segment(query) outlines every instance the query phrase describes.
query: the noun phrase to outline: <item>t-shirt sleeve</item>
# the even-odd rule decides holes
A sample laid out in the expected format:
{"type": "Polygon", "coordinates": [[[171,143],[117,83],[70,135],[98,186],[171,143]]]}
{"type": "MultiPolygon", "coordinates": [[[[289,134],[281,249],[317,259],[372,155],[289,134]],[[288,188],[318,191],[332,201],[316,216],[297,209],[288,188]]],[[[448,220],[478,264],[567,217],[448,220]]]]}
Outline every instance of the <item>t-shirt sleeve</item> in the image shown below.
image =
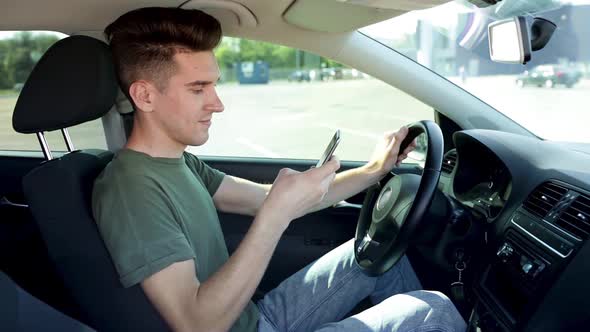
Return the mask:
{"type": "Polygon", "coordinates": [[[188,166],[202,181],[211,196],[213,196],[221,184],[225,173],[222,172],[209,166],[202,161],[196,156],[190,153],[185,152],[185,159],[188,166]]]}
{"type": "Polygon", "coordinates": [[[115,175],[107,184],[97,180],[93,190],[92,204],[93,214],[100,232],[124,287],[130,287],[142,281],[148,277],[174,263],[195,258],[195,254],[175,218],[175,214],[168,198],[150,179],[134,176],[115,175]]]}

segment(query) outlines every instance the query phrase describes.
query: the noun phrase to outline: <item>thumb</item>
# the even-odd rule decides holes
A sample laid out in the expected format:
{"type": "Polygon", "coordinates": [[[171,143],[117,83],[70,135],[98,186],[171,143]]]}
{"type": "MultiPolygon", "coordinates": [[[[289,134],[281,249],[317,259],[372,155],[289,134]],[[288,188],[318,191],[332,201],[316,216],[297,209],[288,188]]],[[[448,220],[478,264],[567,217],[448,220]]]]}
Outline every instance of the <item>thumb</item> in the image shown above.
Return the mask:
{"type": "Polygon", "coordinates": [[[322,178],[324,178],[336,172],[340,167],[340,161],[336,155],[333,155],[329,161],[322,166],[318,168],[311,169],[310,172],[312,172],[322,178]]]}

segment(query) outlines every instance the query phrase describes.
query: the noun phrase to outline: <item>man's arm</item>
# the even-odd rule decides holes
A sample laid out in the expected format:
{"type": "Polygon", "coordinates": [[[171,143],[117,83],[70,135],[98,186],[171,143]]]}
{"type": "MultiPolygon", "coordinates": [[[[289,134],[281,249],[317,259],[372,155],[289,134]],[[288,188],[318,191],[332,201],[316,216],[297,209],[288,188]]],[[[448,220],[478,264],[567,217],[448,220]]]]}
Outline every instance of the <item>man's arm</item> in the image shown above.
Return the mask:
{"type": "MultiPolygon", "coordinates": [[[[404,152],[399,153],[400,144],[407,134],[407,128],[403,127],[399,131],[384,134],[383,139],[377,145],[370,161],[361,167],[338,173],[327,194],[319,204],[310,208],[307,213],[317,211],[333,205],[352,196],[357,194],[375,183],[385,176],[395,165],[399,165],[415,147],[415,143],[411,144],[404,152]]],[[[225,176],[219,188],[213,197],[216,206],[220,211],[255,216],[258,210],[264,201],[270,189],[269,185],[258,184],[244,179],[230,176],[225,176]]]]}
{"type": "MultiPolygon", "coordinates": [[[[226,175],[223,180],[219,188],[214,195],[213,199],[217,209],[223,212],[235,213],[245,215],[255,216],[266,197],[270,189],[270,185],[264,185],[240,178],[226,175]]],[[[380,179],[380,174],[366,165],[365,166],[338,173],[323,201],[319,204],[311,208],[310,213],[333,205],[360,192],[380,179]]]]}
{"type": "Polygon", "coordinates": [[[335,172],[339,167],[338,160],[333,160],[319,168],[300,173],[292,170],[285,169],[281,170],[245,237],[236,250],[225,264],[204,282],[200,283],[195,272],[195,266],[192,260],[175,263],[152,275],[140,283],[147,296],[174,331],[228,331],[245,308],[259,283],[280,237],[292,220],[301,216],[324,197],[335,176],[335,172]]]}
{"type": "Polygon", "coordinates": [[[334,205],[339,202],[355,195],[379,181],[383,176],[378,172],[365,165],[363,166],[338,173],[328,192],[320,203],[313,207],[308,211],[309,213],[321,210],[334,205]]]}
{"type": "Polygon", "coordinates": [[[355,195],[372,185],[376,183],[392,170],[394,166],[399,165],[416,146],[416,141],[412,142],[403,152],[399,151],[401,143],[408,133],[408,129],[405,126],[396,132],[389,132],[384,134],[382,139],[377,144],[370,160],[364,165],[360,167],[339,173],[336,177],[324,199],[317,205],[311,208],[310,212],[317,211],[333,205],[339,202],[355,195]]]}
{"type": "Polygon", "coordinates": [[[260,281],[282,232],[282,227],[263,227],[264,224],[284,225],[286,220],[278,220],[277,217],[260,214],[256,219],[248,232],[234,253],[225,264],[208,279],[204,282],[200,283],[195,272],[195,267],[193,259],[173,264],[149,277],[140,284],[149,299],[174,331],[228,331],[247,305],[260,281]]]}
{"type": "Polygon", "coordinates": [[[235,213],[244,215],[255,216],[258,212],[270,190],[271,185],[266,185],[260,184],[244,179],[232,176],[226,175],[223,179],[221,184],[213,196],[214,203],[217,209],[223,212],[235,213]]]}

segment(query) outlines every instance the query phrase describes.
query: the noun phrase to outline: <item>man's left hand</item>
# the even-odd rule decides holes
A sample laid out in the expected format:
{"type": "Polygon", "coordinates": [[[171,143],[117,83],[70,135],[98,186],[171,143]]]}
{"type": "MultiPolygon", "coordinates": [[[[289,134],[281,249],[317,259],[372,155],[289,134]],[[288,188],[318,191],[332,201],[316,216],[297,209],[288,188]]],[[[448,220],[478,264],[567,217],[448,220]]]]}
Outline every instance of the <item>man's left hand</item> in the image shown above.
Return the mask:
{"type": "Polygon", "coordinates": [[[405,150],[400,153],[400,145],[408,133],[408,128],[404,126],[400,128],[397,132],[388,132],[384,133],[383,137],[377,144],[370,160],[366,166],[373,171],[377,172],[378,176],[383,176],[392,170],[394,166],[398,166],[408,155],[412,151],[416,148],[416,140],[413,141],[405,150]]]}

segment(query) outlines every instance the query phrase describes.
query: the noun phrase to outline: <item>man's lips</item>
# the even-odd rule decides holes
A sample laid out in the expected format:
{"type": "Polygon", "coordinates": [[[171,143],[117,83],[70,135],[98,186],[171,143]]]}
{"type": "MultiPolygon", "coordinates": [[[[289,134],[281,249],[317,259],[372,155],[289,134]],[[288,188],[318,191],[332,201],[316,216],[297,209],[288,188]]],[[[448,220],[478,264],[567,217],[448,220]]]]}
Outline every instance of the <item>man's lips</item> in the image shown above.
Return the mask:
{"type": "Polygon", "coordinates": [[[211,125],[211,119],[209,119],[207,120],[199,121],[199,123],[204,125],[209,126],[211,125]]]}

